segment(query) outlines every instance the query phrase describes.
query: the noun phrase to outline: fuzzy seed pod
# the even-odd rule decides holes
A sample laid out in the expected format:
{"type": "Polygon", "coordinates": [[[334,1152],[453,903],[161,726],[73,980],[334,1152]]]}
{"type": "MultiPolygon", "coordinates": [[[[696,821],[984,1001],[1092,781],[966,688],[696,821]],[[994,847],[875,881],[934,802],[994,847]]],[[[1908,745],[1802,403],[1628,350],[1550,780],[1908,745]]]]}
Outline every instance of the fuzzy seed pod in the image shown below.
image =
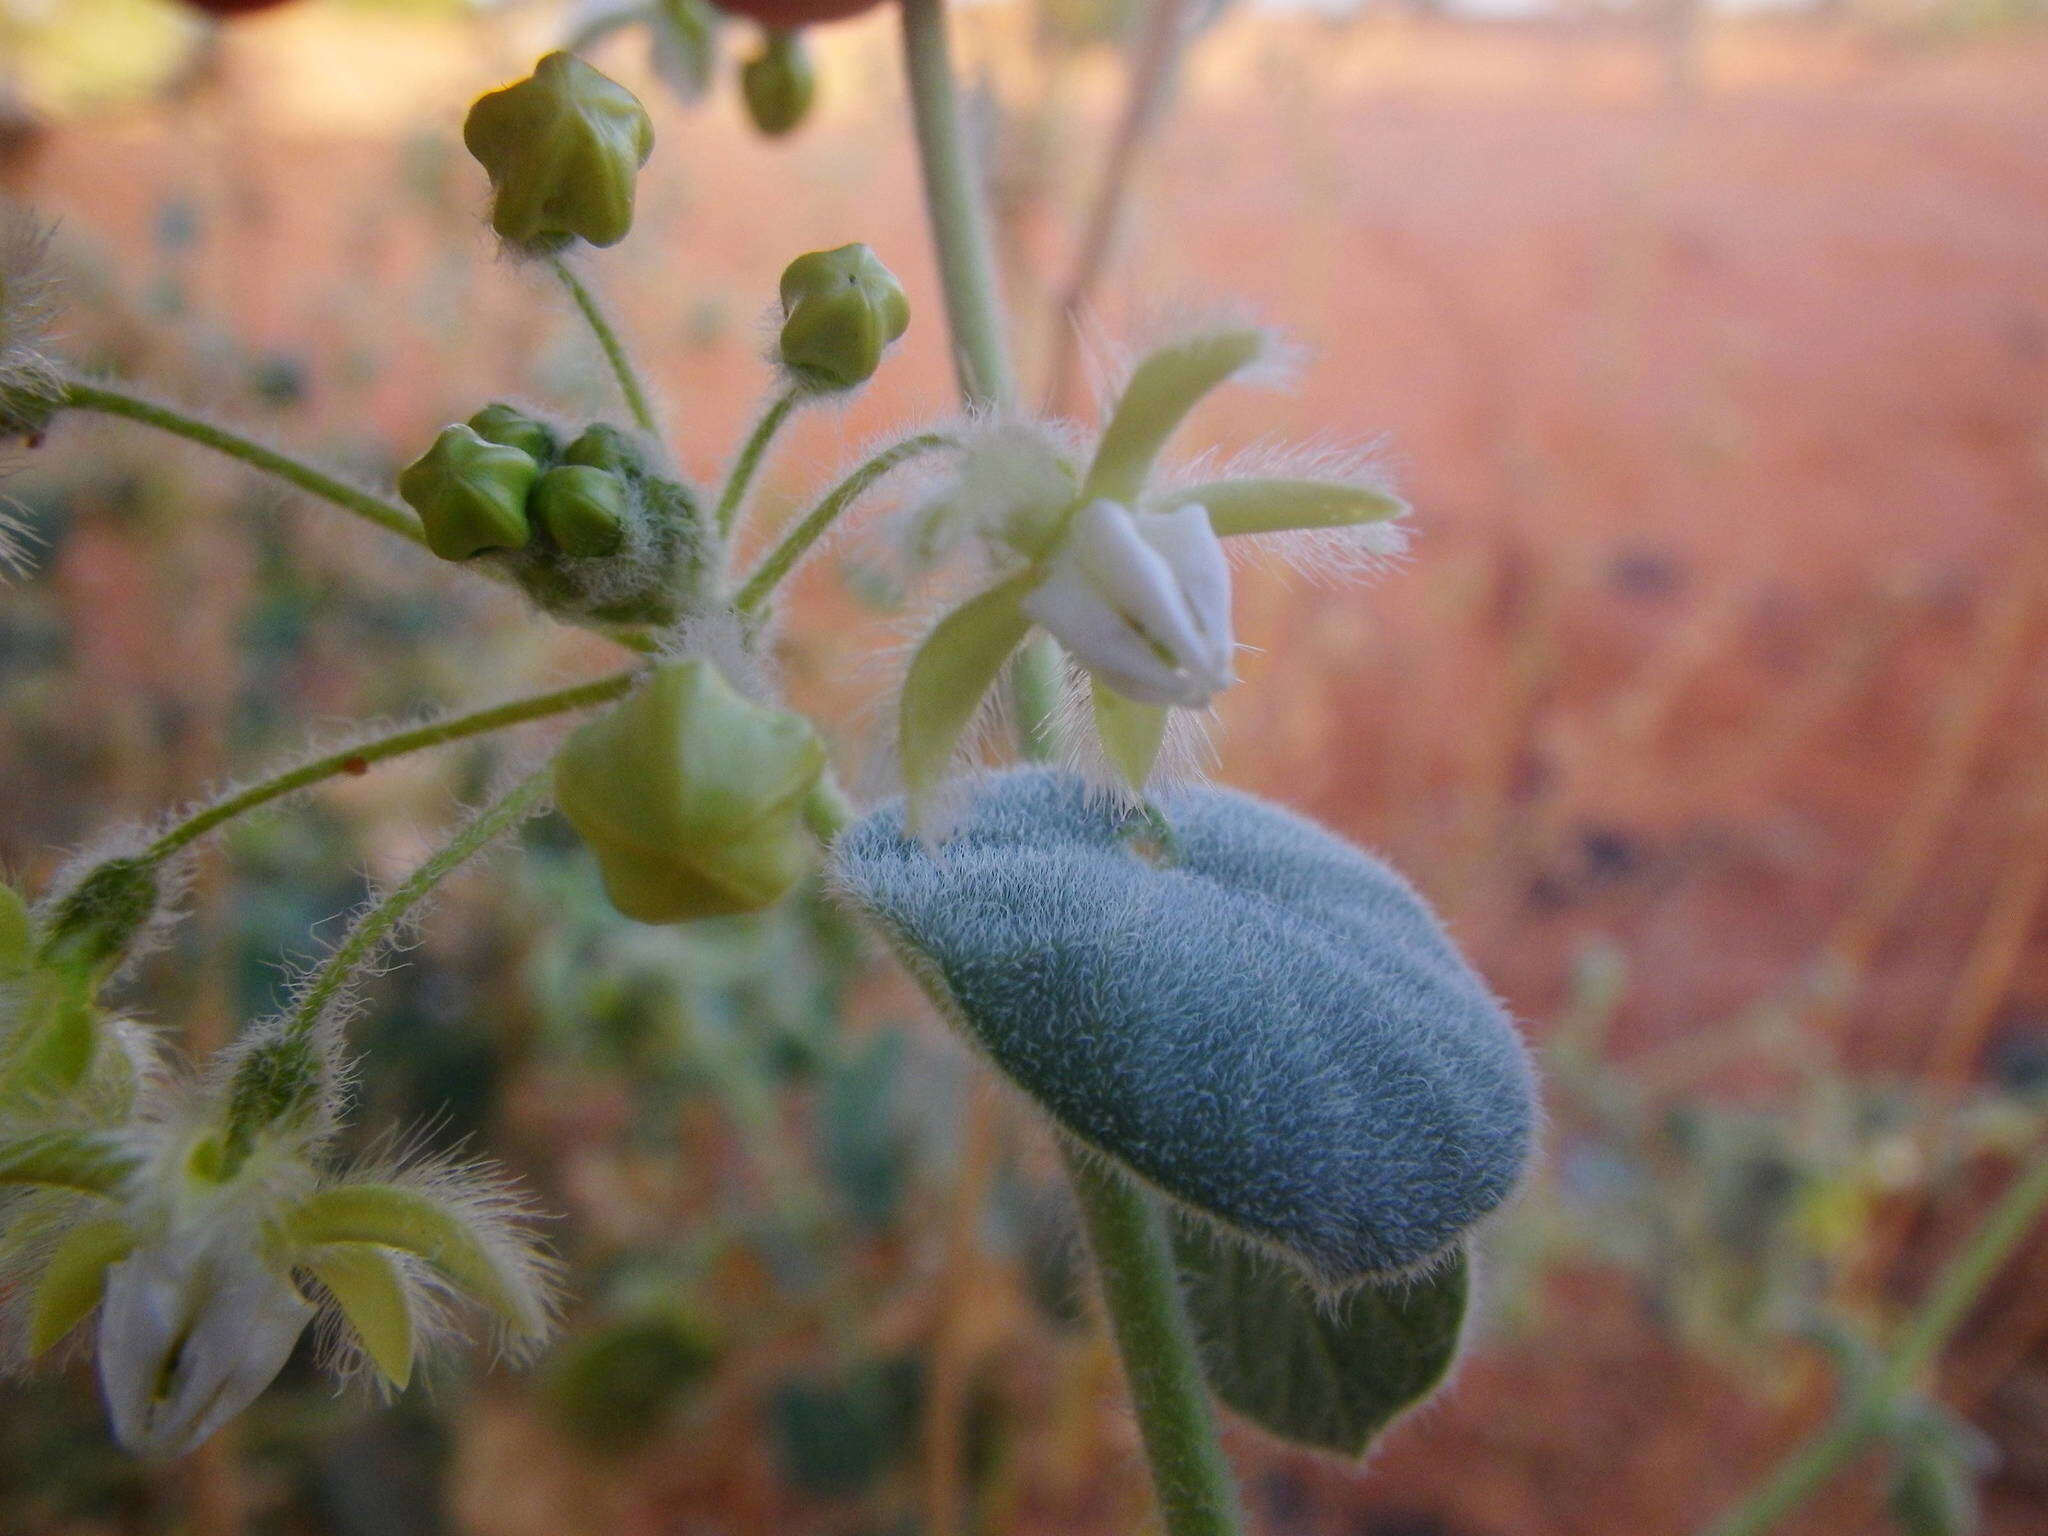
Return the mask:
{"type": "Polygon", "coordinates": [[[541,59],[530,77],[480,98],[472,107],[463,127],[464,144],[488,172],[493,190],[492,225],[515,248],[543,254],[560,250],[578,238],[600,247],[619,243],[631,227],[636,174],[651,153],[654,130],[644,109],[632,93],[571,53],[553,52],[541,59]]]}
{"type": "Polygon", "coordinates": [[[760,910],[779,900],[813,864],[813,843],[804,824],[804,803],[824,771],[826,752],[808,723],[793,713],[748,701],[735,692],[709,661],[697,658],[662,666],[648,683],[608,715],[584,727],[568,742],[556,764],[556,790],[560,809],[598,857],[607,892],[618,911],[641,922],[660,923],[760,910]]]}
{"type": "Polygon", "coordinates": [[[487,551],[523,549],[532,537],[525,502],[540,469],[534,458],[521,449],[485,439],[470,425],[458,424],[444,428],[429,451],[402,472],[397,483],[401,496],[420,516],[430,549],[444,560],[465,560],[487,551]]]}
{"type": "Polygon", "coordinates": [[[830,392],[855,388],[874,374],[887,348],[905,333],[910,317],[907,298],[894,276],[868,246],[858,243],[799,257],[786,268],[780,282],[780,299],[785,319],[780,334],[780,360],[793,376],[814,389],[830,392]]]}
{"type": "Polygon", "coordinates": [[[882,807],[841,837],[833,850],[836,883],[874,922],[939,1006],[1068,1133],[1197,1214],[1271,1248],[1327,1289],[1432,1262],[1514,1190],[1529,1156],[1536,1114],[1531,1065],[1513,1025],[1413,891],[1390,869],[1308,822],[1244,795],[1212,789],[1174,790],[1156,801],[1172,832],[1161,859],[1147,859],[1124,833],[1123,819],[1069,774],[1024,769],[986,780],[959,833],[938,853],[905,834],[902,805],[882,807]]]}
{"type": "Polygon", "coordinates": [[[120,960],[155,917],[163,894],[157,863],[139,858],[115,858],[96,866],[56,903],[45,924],[46,930],[38,960],[52,969],[90,972],[120,960]]]}

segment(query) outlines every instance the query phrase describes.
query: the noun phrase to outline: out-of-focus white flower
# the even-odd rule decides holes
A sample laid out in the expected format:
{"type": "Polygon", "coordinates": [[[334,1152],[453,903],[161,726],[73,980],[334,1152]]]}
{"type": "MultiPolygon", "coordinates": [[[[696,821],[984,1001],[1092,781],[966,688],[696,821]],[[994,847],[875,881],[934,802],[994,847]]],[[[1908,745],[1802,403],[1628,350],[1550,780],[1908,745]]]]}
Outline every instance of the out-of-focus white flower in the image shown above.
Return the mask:
{"type": "Polygon", "coordinates": [[[245,1233],[229,1230],[178,1234],[167,1241],[139,1246],[107,1269],[99,1322],[98,1363],[101,1387],[116,1440],[132,1453],[150,1460],[173,1459],[191,1450],[252,1402],[280,1372],[316,1310],[290,1280],[262,1258],[245,1233]]]}
{"type": "Polygon", "coordinates": [[[1022,611],[1061,642],[1083,667],[1127,698],[1147,705],[1201,708],[1232,682],[1233,646],[1229,565],[1203,507],[1190,503],[1170,512],[1136,512],[1115,502],[1100,499],[1081,509],[1048,566],[1046,578],[1023,597],[1022,611]]]}

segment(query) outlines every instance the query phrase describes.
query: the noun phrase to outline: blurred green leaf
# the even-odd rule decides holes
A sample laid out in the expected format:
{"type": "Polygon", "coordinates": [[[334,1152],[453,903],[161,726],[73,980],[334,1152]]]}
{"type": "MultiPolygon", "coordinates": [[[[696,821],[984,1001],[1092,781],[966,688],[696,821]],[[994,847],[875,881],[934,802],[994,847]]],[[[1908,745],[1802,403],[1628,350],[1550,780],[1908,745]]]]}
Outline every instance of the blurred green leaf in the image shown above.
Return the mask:
{"type": "Polygon", "coordinates": [[[1175,1247],[1206,1374],[1217,1395],[1235,1411],[1284,1440],[1355,1459],[1401,1413],[1424,1399],[1442,1382],[1457,1353],[1468,1300],[1469,1264],[1463,1249],[1431,1274],[1411,1281],[1361,1286],[1335,1299],[1317,1296],[1295,1272],[1263,1252],[1177,1219],[1175,1247]]]}

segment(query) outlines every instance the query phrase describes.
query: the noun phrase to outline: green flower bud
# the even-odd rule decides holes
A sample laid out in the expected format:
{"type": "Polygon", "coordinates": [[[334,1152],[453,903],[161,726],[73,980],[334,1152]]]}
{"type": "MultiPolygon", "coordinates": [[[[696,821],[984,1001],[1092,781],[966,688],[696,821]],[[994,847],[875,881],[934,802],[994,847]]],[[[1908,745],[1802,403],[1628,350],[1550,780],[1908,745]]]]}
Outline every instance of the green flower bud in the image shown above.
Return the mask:
{"type": "Polygon", "coordinates": [[[706,659],[697,658],[659,667],[650,682],[607,716],[584,727],[567,744],[556,765],[559,808],[596,854],[610,899],[620,912],[642,922],[663,923],[764,909],[782,897],[811,866],[815,854],[803,820],[804,802],[825,769],[825,750],[808,723],[793,713],[745,700],[706,659]]]}
{"type": "Polygon", "coordinates": [[[866,245],[855,243],[831,251],[808,253],[790,264],[781,278],[780,297],[785,318],[780,337],[781,362],[805,384],[820,390],[853,389],[873,375],[887,347],[904,333],[909,323],[908,301],[893,275],[866,245]]]}
{"type": "Polygon", "coordinates": [[[622,430],[607,423],[597,423],[590,426],[562,451],[562,463],[586,466],[614,472],[641,471],[644,467],[644,459],[622,430]]]}
{"type": "Polygon", "coordinates": [[[444,560],[463,560],[488,550],[524,548],[531,537],[525,502],[540,469],[534,458],[520,449],[484,439],[468,424],[445,427],[427,453],[400,474],[398,485],[401,496],[420,514],[430,549],[444,560]]]}
{"type": "Polygon", "coordinates": [[[48,921],[46,934],[38,959],[54,969],[93,970],[120,959],[156,914],[162,891],[155,862],[138,858],[116,858],[96,866],[58,902],[48,921]]]}
{"type": "Polygon", "coordinates": [[[765,35],[763,53],[741,66],[741,87],[748,113],[755,126],[765,135],[778,136],[795,129],[808,114],[816,94],[816,75],[809,53],[797,33],[772,30],[765,35]]]}
{"type": "Polygon", "coordinates": [[[474,413],[466,423],[476,434],[487,441],[521,450],[540,463],[550,462],[555,454],[554,435],[545,424],[515,406],[502,402],[493,402],[474,413]]]}
{"type": "Polygon", "coordinates": [[[534,520],[565,554],[581,557],[600,557],[616,553],[624,543],[627,500],[625,487],[616,475],[603,469],[581,465],[561,465],[544,473],[536,484],[529,505],[534,520]]]}
{"type": "Polygon", "coordinates": [[[617,244],[631,228],[635,175],[652,150],[653,130],[646,112],[632,93],[574,55],[556,51],[542,58],[529,78],[478,99],[464,123],[464,144],[486,169],[494,190],[492,225],[512,245],[541,253],[558,250],[579,238],[599,247],[617,244]]]}

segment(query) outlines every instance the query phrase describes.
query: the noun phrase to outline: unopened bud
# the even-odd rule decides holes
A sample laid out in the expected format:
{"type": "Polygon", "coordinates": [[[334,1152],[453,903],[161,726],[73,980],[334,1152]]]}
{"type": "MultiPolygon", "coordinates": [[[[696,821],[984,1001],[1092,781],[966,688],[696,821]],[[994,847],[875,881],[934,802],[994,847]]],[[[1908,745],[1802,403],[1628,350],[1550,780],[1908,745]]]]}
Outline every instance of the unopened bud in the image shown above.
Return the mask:
{"type": "Polygon", "coordinates": [[[445,427],[427,453],[401,473],[398,484],[401,496],[419,513],[430,549],[441,558],[460,561],[489,550],[522,549],[531,538],[525,501],[540,471],[535,459],[521,449],[486,440],[469,424],[445,427]]]}
{"type": "Polygon", "coordinates": [[[610,246],[623,239],[632,225],[635,177],[653,149],[653,125],[634,94],[575,56],[556,51],[541,59],[530,77],[478,99],[464,124],[464,144],[486,169],[493,187],[492,227],[513,246],[550,253],[579,238],[595,246],[610,246]]]}
{"type": "Polygon", "coordinates": [[[154,917],[162,894],[156,862],[139,858],[116,858],[94,868],[58,902],[49,919],[39,959],[56,968],[96,969],[119,959],[154,917]]]}
{"type": "Polygon", "coordinates": [[[476,434],[487,441],[521,450],[540,463],[548,462],[555,455],[554,435],[543,422],[514,406],[503,402],[494,402],[473,413],[467,423],[476,434]]]}
{"type": "Polygon", "coordinates": [[[596,855],[613,905],[628,916],[651,924],[759,910],[779,900],[811,866],[814,848],[803,822],[803,803],[825,769],[825,750],[809,724],[798,715],[741,698],[707,660],[695,658],[661,667],[649,682],[609,715],[584,727],[565,747],[555,769],[558,805],[596,855]]]}
{"type": "Polygon", "coordinates": [[[888,347],[906,331],[909,321],[909,304],[896,278],[866,245],[856,243],[828,251],[810,253],[789,264],[780,281],[780,299],[785,318],[780,335],[781,362],[801,381],[818,390],[853,389],[873,375],[888,347]]]}
{"type": "Polygon", "coordinates": [[[741,66],[742,94],[751,120],[764,135],[777,136],[790,132],[806,118],[816,95],[816,73],[808,50],[796,33],[773,30],[765,35],[763,53],[741,66]]]}
{"type": "Polygon", "coordinates": [[[566,554],[581,557],[600,557],[616,553],[624,541],[627,498],[625,487],[613,472],[583,465],[561,465],[544,473],[536,483],[529,505],[535,523],[566,554]]]}

